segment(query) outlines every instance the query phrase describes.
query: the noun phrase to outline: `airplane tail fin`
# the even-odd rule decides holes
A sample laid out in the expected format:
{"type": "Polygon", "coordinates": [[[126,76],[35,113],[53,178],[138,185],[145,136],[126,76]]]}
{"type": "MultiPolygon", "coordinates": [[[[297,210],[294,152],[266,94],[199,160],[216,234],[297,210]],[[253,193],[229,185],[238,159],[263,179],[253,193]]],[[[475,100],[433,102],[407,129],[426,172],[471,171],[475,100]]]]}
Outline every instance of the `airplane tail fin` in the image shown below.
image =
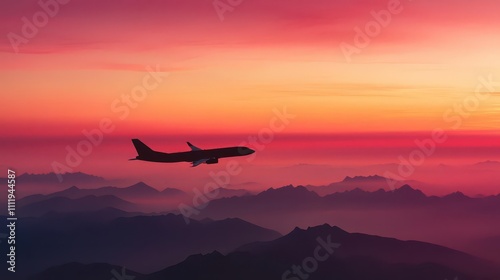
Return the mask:
{"type": "Polygon", "coordinates": [[[155,151],[150,148],[138,139],[132,139],[132,141],[137,152],[139,156],[145,156],[150,155],[156,153],[155,151]]]}

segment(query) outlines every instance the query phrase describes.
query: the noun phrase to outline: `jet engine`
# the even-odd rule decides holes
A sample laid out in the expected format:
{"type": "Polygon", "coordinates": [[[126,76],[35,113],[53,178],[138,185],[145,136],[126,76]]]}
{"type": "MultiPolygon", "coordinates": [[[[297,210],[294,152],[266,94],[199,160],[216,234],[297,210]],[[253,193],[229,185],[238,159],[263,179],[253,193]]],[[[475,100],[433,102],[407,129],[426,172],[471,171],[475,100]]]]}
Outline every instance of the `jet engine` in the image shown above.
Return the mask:
{"type": "Polygon", "coordinates": [[[208,160],[207,159],[206,164],[217,164],[218,162],[218,158],[212,158],[208,160]]]}

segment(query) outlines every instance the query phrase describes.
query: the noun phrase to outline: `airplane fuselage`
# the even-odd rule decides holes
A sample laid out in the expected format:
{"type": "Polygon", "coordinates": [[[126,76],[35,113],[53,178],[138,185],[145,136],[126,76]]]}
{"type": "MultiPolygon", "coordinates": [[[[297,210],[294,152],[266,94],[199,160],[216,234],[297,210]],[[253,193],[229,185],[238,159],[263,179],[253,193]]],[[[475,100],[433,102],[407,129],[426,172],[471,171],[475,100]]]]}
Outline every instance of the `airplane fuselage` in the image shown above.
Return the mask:
{"type": "Polygon", "coordinates": [[[131,139],[139,155],[131,160],[138,160],[163,163],[186,162],[191,162],[193,167],[197,166],[203,163],[208,164],[216,164],[220,158],[244,156],[254,153],[255,151],[247,147],[240,146],[211,149],[201,149],[188,142],[187,143],[191,150],[191,151],[171,153],[159,152],[150,148],[138,139],[131,139]]]}
{"type": "Polygon", "coordinates": [[[156,152],[146,156],[142,156],[140,155],[135,158],[138,160],[157,162],[173,163],[176,162],[193,162],[204,159],[208,159],[234,157],[242,156],[247,154],[241,153],[241,152],[244,147],[229,147],[225,148],[209,149],[204,150],[170,153],[156,152]]]}

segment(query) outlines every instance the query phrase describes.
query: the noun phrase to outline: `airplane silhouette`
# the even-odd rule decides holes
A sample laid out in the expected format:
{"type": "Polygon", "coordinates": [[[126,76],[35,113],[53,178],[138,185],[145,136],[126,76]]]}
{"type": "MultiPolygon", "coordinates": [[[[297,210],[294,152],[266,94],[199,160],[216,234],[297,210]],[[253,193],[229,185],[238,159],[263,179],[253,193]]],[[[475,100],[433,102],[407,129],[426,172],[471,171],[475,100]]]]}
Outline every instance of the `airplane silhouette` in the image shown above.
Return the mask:
{"type": "Polygon", "coordinates": [[[255,151],[247,147],[240,146],[211,149],[201,149],[188,142],[187,143],[191,150],[186,152],[167,153],[155,151],[150,148],[138,139],[132,139],[135,149],[137,150],[138,156],[129,160],[140,160],[145,161],[166,163],[183,162],[191,162],[193,168],[203,163],[210,164],[214,164],[218,163],[219,158],[234,157],[249,155],[254,153],[255,151]]]}

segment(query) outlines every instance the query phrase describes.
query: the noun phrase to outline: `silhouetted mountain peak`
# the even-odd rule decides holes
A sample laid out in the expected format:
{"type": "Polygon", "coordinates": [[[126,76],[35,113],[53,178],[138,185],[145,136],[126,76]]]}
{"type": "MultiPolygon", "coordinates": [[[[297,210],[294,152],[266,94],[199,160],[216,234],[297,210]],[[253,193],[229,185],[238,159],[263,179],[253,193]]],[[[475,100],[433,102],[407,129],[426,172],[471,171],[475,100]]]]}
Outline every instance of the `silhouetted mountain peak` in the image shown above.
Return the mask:
{"type": "Polygon", "coordinates": [[[349,234],[349,233],[337,226],[332,226],[327,223],[324,224],[312,227],[308,227],[307,229],[302,229],[298,227],[295,227],[293,231],[292,231],[287,235],[283,236],[286,238],[312,238],[316,236],[330,235],[335,236],[349,234]]]}
{"type": "Polygon", "coordinates": [[[78,194],[81,191],[83,191],[83,189],[81,189],[75,186],[71,186],[73,187],[70,187],[61,191],[50,194],[49,196],[70,196],[78,194]]]}
{"type": "Polygon", "coordinates": [[[372,175],[370,176],[353,176],[355,177],[346,176],[342,182],[368,182],[381,181],[385,181],[386,179],[387,178],[377,175],[372,175]]]}
{"type": "Polygon", "coordinates": [[[402,186],[398,189],[396,190],[399,191],[415,191],[415,189],[413,189],[410,185],[406,184],[402,186]]]}
{"type": "Polygon", "coordinates": [[[223,257],[223,254],[219,252],[216,250],[214,250],[214,251],[206,255],[209,255],[207,256],[218,257],[223,257]]]}
{"type": "Polygon", "coordinates": [[[351,234],[334,225],[333,227],[326,223],[318,226],[308,227],[307,229],[303,229],[296,227],[288,234],[274,240],[266,242],[256,242],[252,244],[248,244],[240,247],[235,251],[242,252],[247,252],[271,254],[278,254],[282,256],[287,256],[294,255],[300,252],[300,254],[317,244],[318,240],[343,240],[351,234]]]}
{"type": "Polygon", "coordinates": [[[305,230],[300,228],[296,226],[289,234],[297,234],[305,231],[305,230]]]}
{"type": "Polygon", "coordinates": [[[58,195],[73,194],[78,193],[81,189],[75,186],[72,186],[68,188],[59,192],[54,193],[58,195]]]}
{"type": "Polygon", "coordinates": [[[340,234],[348,234],[348,232],[344,231],[344,230],[337,226],[332,226],[327,223],[325,223],[325,224],[312,227],[308,227],[306,231],[316,233],[322,234],[320,233],[340,234]]]}
{"type": "Polygon", "coordinates": [[[259,195],[262,194],[262,195],[269,194],[277,194],[275,193],[286,194],[300,193],[307,194],[315,194],[314,192],[310,191],[306,188],[303,186],[299,186],[295,187],[292,185],[289,185],[278,188],[269,188],[269,189],[265,191],[260,193],[259,195]]]}
{"type": "Polygon", "coordinates": [[[307,231],[318,230],[329,230],[333,228],[339,228],[335,226],[333,227],[328,224],[329,223],[324,223],[324,224],[316,226],[310,227],[307,228],[307,231]]]}
{"type": "Polygon", "coordinates": [[[412,188],[410,185],[406,184],[395,190],[395,194],[408,196],[408,195],[425,197],[427,196],[422,192],[419,190],[412,188]]]}
{"type": "Polygon", "coordinates": [[[457,192],[452,193],[445,196],[442,198],[453,199],[467,199],[471,198],[467,196],[461,192],[457,191],[457,192]]]}
{"type": "Polygon", "coordinates": [[[295,187],[291,185],[288,185],[277,189],[271,188],[258,194],[257,197],[261,199],[281,200],[285,198],[296,200],[303,202],[307,201],[307,199],[314,199],[319,198],[319,195],[312,191],[310,191],[306,188],[302,186],[295,187]]]}
{"type": "Polygon", "coordinates": [[[285,190],[291,190],[295,188],[294,186],[290,184],[291,185],[286,185],[282,187],[276,188],[270,187],[272,188],[270,188],[265,191],[270,191],[285,190]]]}
{"type": "Polygon", "coordinates": [[[127,187],[127,189],[137,191],[153,191],[157,192],[159,191],[154,188],[141,181],[131,186],[127,187]]]}
{"type": "Polygon", "coordinates": [[[181,190],[174,188],[166,188],[160,192],[163,194],[172,195],[178,195],[185,194],[185,192],[181,190]]]}

